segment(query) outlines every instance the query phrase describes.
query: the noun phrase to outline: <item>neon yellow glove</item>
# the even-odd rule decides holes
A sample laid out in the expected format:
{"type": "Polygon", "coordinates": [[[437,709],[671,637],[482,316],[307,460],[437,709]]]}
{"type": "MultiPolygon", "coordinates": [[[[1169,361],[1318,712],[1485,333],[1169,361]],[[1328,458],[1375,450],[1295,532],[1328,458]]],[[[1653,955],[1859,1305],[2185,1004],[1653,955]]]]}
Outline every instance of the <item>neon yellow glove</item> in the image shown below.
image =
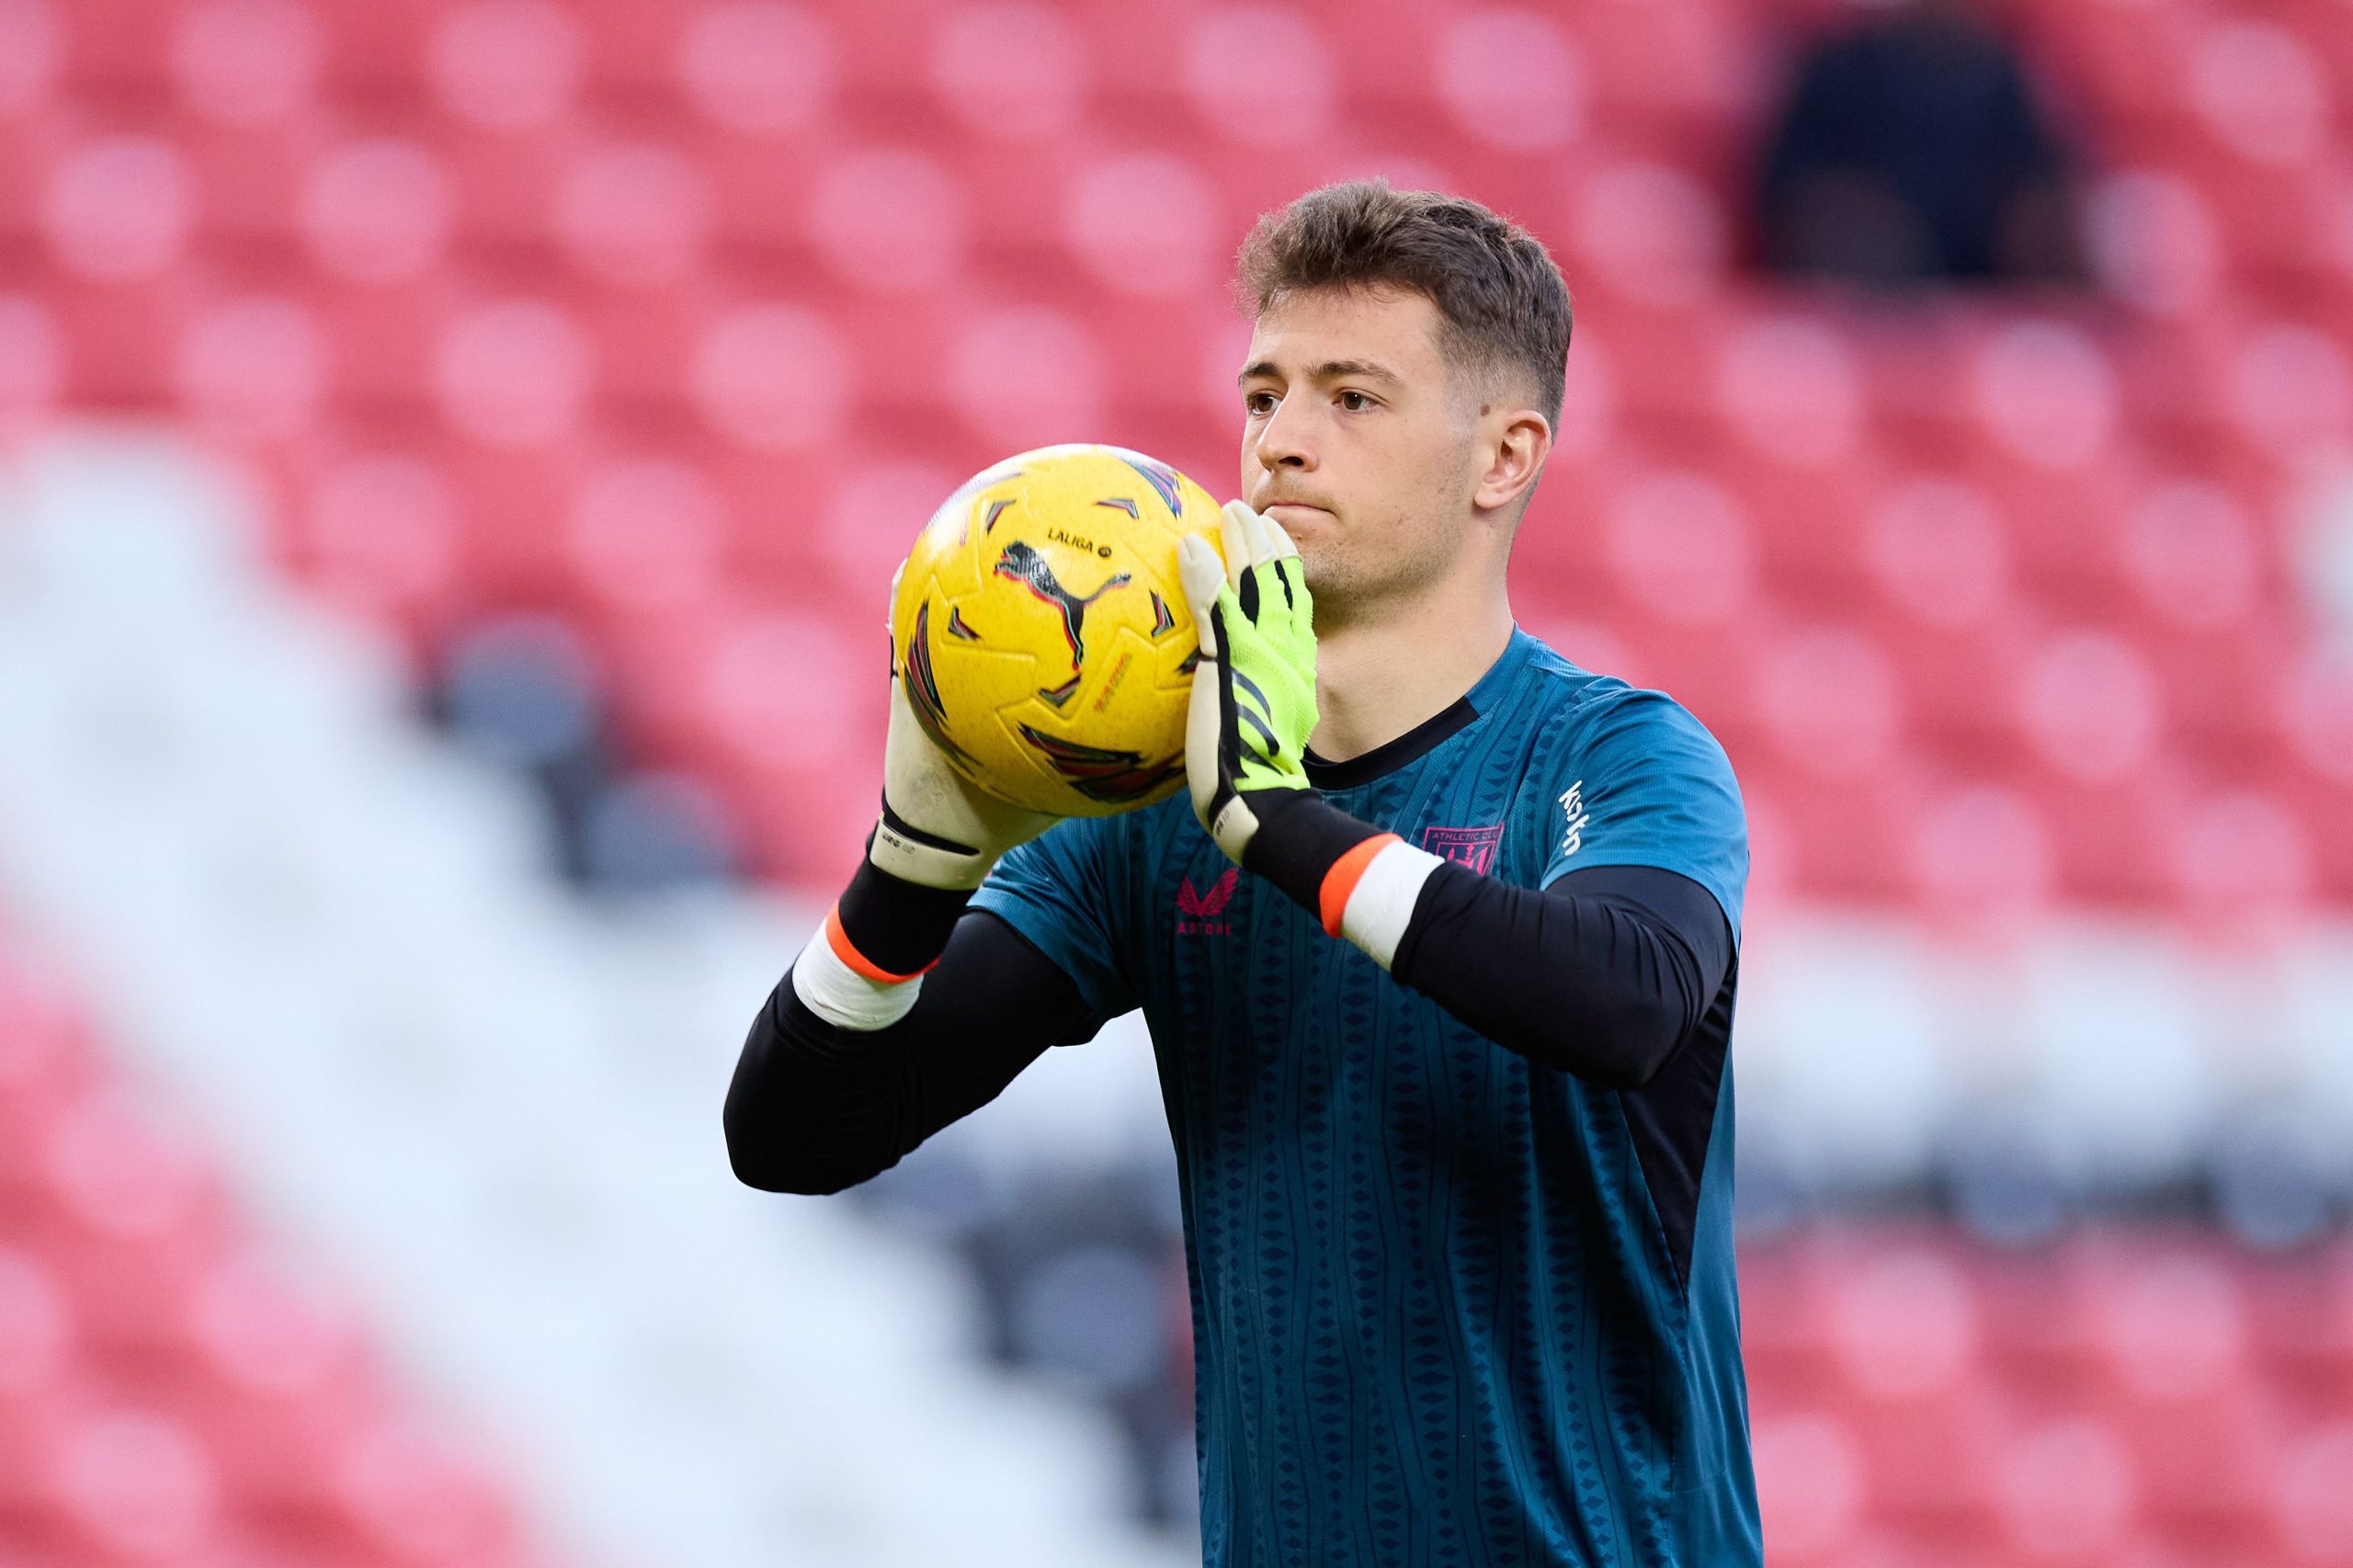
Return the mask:
{"type": "Polygon", "coordinates": [[[1278,525],[1237,500],[1222,508],[1223,558],[1196,537],[1179,540],[1179,574],[1199,635],[1200,652],[1188,710],[1187,768],[1195,814],[1226,855],[1240,864],[1269,806],[1313,793],[1303,767],[1307,742],[1317,722],[1313,605],[1296,547],[1278,525]]]}

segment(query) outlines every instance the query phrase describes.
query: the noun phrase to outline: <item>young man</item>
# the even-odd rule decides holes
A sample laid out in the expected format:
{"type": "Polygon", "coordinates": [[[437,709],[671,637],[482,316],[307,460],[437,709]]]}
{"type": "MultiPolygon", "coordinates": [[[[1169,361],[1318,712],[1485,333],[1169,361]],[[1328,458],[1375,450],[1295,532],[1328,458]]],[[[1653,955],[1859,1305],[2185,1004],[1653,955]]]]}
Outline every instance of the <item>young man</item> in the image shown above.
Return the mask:
{"type": "Polygon", "coordinates": [[[1180,1166],[1194,1318],[1204,1556],[1220,1568],[1332,1563],[1722,1568],[1761,1562],[1738,1341],[1730,1208],[1732,1102],[1726,1066],[1746,850],[1738,791],[1721,749],[1673,700],[1578,668],[1513,626],[1505,588],[1509,544],[1552,445],[1572,320],[1565,285],[1538,242],[1473,202],[1369,182],[1322,188],[1261,222],[1242,250],[1241,287],[1256,325],[1241,381],[1244,503],[1226,508],[1223,554],[1191,547],[1181,562],[1203,642],[1187,744],[1190,801],[1054,826],[965,787],[926,744],[894,689],[882,816],[859,874],[753,1026],[726,1107],[734,1169],[757,1187],[825,1193],[862,1181],[997,1092],[1051,1044],[1086,1040],[1108,1018],[1142,1006],[1153,1035],[1180,1166]]]}

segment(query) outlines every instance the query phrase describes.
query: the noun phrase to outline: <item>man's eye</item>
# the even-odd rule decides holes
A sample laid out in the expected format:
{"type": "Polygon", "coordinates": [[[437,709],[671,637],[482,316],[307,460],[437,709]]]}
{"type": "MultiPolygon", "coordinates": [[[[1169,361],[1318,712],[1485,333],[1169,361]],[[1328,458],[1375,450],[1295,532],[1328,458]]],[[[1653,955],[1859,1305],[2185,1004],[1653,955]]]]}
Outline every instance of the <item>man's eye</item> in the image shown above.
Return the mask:
{"type": "Polygon", "coordinates": [[[1375,406],[1375,401],[1369,395],[1358,391],[1349,390],[1339,394],[1344,408],[1350,412],[1361,412],[1375,406]]]}
{"type": "Polygon", "coordinates": [[[1273,392],[1261,391],[1246,393],[1245,397],[1245,411],[1254,415],[1262,415],[1271,413],[1279,400],[1273,392]]]}

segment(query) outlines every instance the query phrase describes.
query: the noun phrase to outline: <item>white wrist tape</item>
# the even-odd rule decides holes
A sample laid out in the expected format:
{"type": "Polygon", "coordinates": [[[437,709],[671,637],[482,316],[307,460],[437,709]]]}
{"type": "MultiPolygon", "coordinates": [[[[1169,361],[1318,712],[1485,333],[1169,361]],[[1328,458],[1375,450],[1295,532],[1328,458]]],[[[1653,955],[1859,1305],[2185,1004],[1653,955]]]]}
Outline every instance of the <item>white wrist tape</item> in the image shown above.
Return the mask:
{"type": "Polygon", "coordinates": [[[1367,865],[1348,897],[1342,915],[1341,935],[1374,959],[1385,971],[1390,969],[1410,922],[1423,885],[1443,861],[1442,858],[1399,841],[1384,846],[1367,865]]]}
{"type": "Polygon", "coordinates": [[[791,969],[794,994],[820,1018],[838,1028],[865,1033],[887,1028],[904,1018],[915,1004],[922,983],[920,975],[892,983],[881,982],[858,973],[834,951],[823,926],[802,950],[791,969]]]}

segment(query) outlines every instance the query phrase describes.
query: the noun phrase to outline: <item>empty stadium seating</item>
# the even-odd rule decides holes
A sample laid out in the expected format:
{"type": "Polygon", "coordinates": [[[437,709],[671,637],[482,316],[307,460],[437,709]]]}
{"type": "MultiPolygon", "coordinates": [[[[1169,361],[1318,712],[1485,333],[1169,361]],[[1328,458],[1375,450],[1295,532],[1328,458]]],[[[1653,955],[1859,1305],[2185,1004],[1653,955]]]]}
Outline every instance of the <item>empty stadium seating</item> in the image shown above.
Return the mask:
{"type": "Polygon", "coordinates": [[[35,965],[29,947],[0,937],[0,1539],[11,1560],[75,1565],[145,1561],[367,1565],[485,1563],[517,1568],[535,1562],[489,1471],[415,1412],[379,1366],[352,1307],[331,1287],[296,1273],[235,1216],[233,1199],[186,1131],[125,1082],[55,974],[35,965]]]}
{"type": "Polygon", "coordinates": [[[2258,1261],[2196,1233],[2133,1230],[2094,1235],[2045,1253],[1973,1252],[1938,1232],[1864,1227],[1754,1245],[1743,1255],[1744,1337],[1767,1531],[1776,1560],[1807,1563],[1893,1561],[1927,1563],[2065,1562],[2338,1563],[2353,1561],[2353,1524],[2341,1468],[2353,1451],[2347,1400],[2353,1388],[2353,1261],[2342,1251],[2258,1261]]]}
{"type": "Polygon", "coordinates": [[[1817,5],[1452,8],[1421,1],[1259,7],[881,5],[405,0],[352,9],[279,0],[10,0],[0,99],[0,231],[10,422],[53,404],[176,407],[279,476],[284,557],[338,597],[395,619],[429,652],[458,619],[519,603],[576,615],[610,651],[633,731],[658,760],[705,769],[732,799],[767,871],[827,880],[853,855],[875,726],[852,720],[847,757],[801,767],[767,728],[797,714],[726,696],[761,659],[810,659],[778,683],[867,666],[881,583],[930,494],[1012,446],[1088,436],[1133,443],[1231,487],[1238,324],[1219,313],[1227,256],[1249,216],[1316,180],[1363,171],[1458,184],[1506,208],[1555,246],[1581,301],[1570,428],[1521,545],[1517,591],[1531,619],[1597,627],[1631,676],[1676,689],[1726,738],[1763,813],[1782,823],[1790,892],[1933,906],[1951,897],[1944,800],[1995,790],[2048,899],[2207,913],[2218,898],[2299,908],[2353,900],[2353,767],[2341,721],[2353,676],[2320,658],[2291,563],[2313,452],[2353,434],[2334,110],[2353,86],[2353,30],[2317,3],[2245,21],[2182,4],[2017,3],[2008,8],[2096,158],[2092,233],[2109,296],[1886,312],[1738,279],[1741,151],[1789,29],[1820,25],[1817,5]],[[2214,816],[2261,826],[2261,887],[2219,890],[2200,844],[2214,816]]]}

